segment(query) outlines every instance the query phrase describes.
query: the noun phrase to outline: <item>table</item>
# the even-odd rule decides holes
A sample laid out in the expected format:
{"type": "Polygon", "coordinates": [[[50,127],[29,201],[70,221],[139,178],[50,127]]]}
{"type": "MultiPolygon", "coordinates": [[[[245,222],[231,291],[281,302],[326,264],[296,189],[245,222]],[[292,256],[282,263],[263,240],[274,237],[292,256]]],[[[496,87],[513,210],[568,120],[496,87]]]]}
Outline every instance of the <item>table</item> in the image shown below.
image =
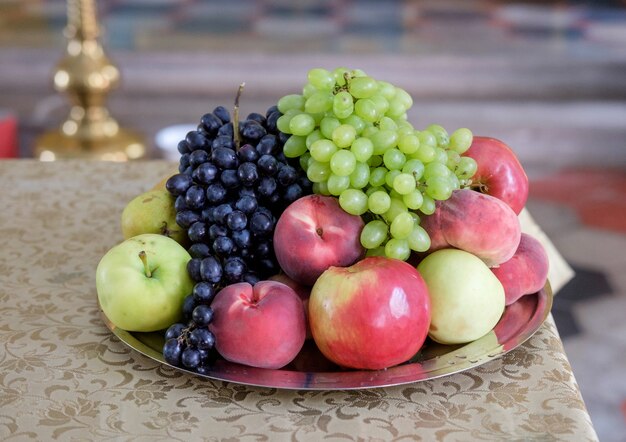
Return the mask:
{"type": "MultiPolygon", "coordinates": [[[[597,438],[552,318],[523,346],[477,368],[448,377],[391,388],[350,391],[293,391],[251,387],[206,379],[170,369],[126,347],[102,323],[97,305],[94,270],[102,254],[122,239],[119,222],[122,209],[132,197],[148,189],[174,168],[172,163],[153,161],[121,164],[74,161],[40,163],[29,160],[0,160],[0,236],[2,240],[0,255],[0,440],[269,440],[419,440],[432,441],[503,440],[560,440],[593,441],[597,438]]],[[[567,266],[557,260],[550,279],[557,290],[568,275],[567,266]]],[[[526,227],[541,231],[529,220],[526,227]]]]}

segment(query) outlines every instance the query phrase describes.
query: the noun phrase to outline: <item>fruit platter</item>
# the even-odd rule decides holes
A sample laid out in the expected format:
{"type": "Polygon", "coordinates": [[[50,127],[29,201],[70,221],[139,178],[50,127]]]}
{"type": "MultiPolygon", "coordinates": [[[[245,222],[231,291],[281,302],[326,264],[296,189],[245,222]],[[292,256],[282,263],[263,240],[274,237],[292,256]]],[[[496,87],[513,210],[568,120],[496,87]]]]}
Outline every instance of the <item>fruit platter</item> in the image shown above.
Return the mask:
{"type": "Polygon", "coordinates": [[[339,68],[332,70],[310,69],[300,91],[281,98],[265,112],[239,117],[239,105],[244,85],[239,86],[231,111],[222,105],[203,115],[197,127],[178,143],[179,166],[152,189],[130,200],[121,215],[122,241],[103,255],[96,270],[96,289],[104,323],[118,338],[138,352],[172,367],[201,376],[252,385],[297,389],[353,389],[405,384],[452,374],[489,362],[520,345],[538,330],[552,308],[548,256],[538,239],[522,232],[519,217],[528,197],[528,178],[514,151],[502,141],[460,128],[450,133],[438,124],[416,127],[406,116],[414,101],[405,90],[356,69],[339,68]]]}

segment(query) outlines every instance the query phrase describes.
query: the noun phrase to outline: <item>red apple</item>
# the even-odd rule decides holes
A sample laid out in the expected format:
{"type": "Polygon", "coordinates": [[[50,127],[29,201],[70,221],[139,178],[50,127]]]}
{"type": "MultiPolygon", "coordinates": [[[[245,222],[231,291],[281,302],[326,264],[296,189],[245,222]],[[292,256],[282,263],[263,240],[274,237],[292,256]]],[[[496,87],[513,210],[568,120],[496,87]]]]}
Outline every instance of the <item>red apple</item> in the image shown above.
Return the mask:
{"type": "Polygon", "coordinates": [[[416,354],[423,344],[427,335],[430,323],[430,300],[426,284],[415,268],[403,261],[382,257],[368,257],[348,268],[331,267],[320,276],[313,287],[309,303],[309,320],[314,340],[322,353],[330,360],[343,367],[359,369],[380,369],[390,367],[406,361],[416,354]]]}
{"type": "Polygon", "coordinates": [[[496,267],[492,268],[493,272],[500,281],[505,289],[506,305],[510,305],[516,301],[522,296],[538,292],[545,284],[547,280],[548,270],[549,266],[547,253],[539,241],[527,234],[522,233],[519,245],[515,253],[512,258],[496,267]]]}
{"type": "Polygon", "coordinates": [[[273,246],[280,268],[292,279],[306,285],[312,286],[320,275],[331,266],[348,266],[357,261],[363,254],[364,250],[360,243],[360,234],[364,224],[361,217],[349,214],[342,210],[336,198],[328,196],[310,195],[294,201],[281,215],[275,227],[273,246]]]}
{"type": "Polygon", "coordinates": [[[293,280],[283,273],[281,273],[270,277],[269,280],[277,281],[282,283],[292,288],[302,301],[305,312],[305,316],[307,319],[306,329],[307,329],[306,335],[306,339],[312,338],[310,327],[308,323],[308,305],[311,289],[311,287],[301,284],[293,280]]]}
{"type": "Polygon", "coordinates": [[[478,168],[472,180],[473,186],[482,193],[491,195],[503,201],[512,208],[515,213],[519,214],[524,207],[528,198],[529,188],[528,178],[521,164],[512,149],[501,141],[494,138],[475,136],[471,146],[463,155],[473,158],[477,163],[478,168]]]}
{"type": "Polygon", "coordinates": [[[444,201],[437,201],[435,212],[431,215],[423,217],[421,225],[428,233],[431,239],[430,252],[445,248],[452,247],[469,252],[479,257],[489,266],[498,265],[510,259],[515,252],[519,244],[521,233],[521,229],[518,217],[509,206],[502,201],[494,197],[467,189],[455,190],[451,197],[444,201]]]}
{"type": "Polygon", "coordinates": [[[227,286],[218,292],[211,306],[214,310],[215,316],[209,328],[216,338],[216,349],[225,360],[256,367],[277,369],[286,365],[294,359],[304,344],[305,338],[305,315],[302,302],[294,290],[284,284],[274,281],[262,281],[253,286],[248,283],[238,283],[227,286]]]}

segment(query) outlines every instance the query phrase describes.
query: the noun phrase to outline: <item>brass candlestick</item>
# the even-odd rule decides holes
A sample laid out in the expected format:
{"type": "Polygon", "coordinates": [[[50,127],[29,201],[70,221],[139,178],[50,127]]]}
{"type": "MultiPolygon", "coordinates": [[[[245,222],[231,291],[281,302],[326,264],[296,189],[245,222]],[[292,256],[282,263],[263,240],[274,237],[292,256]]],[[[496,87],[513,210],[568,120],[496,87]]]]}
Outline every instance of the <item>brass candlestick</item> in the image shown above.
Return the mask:
{"type": "Polygon", "coordinates": [[[141,158],[147,153],[142,137],[135,133],[119,127],[118,123],[109,113],[105,105],[106,97],[109,91],[119,84],[119,72],[106,55],[99,41],[99,25],[97,19],[95,0],[67,0],[67,10],[68,22],[65,32],[68,42],[65,55],[59,63],[54,76],[54,84],[57,91],[69,94],[72,105],[68,118],[57,130],[44,134],[36,141],[35,156],[41,160],[48,161],[65,158],[81,158],[97,160],[122,161],[141,158]]]}

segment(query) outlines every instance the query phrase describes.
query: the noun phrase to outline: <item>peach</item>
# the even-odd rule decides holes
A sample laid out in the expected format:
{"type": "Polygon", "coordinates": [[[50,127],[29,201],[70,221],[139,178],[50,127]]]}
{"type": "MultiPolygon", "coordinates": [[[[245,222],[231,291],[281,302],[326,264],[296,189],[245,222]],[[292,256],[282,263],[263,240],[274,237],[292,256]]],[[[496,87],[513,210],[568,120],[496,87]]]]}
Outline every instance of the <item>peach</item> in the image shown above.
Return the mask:
{"type": "Polygon", "coordinates": [[[227,286],[218,292],[211,305],[215,314],[214,318],[209,328],[216,338],[216,349],[225,360],[255,367],[276,369],[285,366],[295,358],[304,344],[306,331],[304,307],[301,300],[292,288],[277,281],[261,281],[253,286],[248,283],[238,283],[227,286]]]}
{"type": "Polygon", "coordinates": [[[506,305],[510,305],[516,301],[522,296],[538,292],[546,284],[549,266],[547,253],[539,241],[528,234],[522,233],[519,245],[515,253],[512,258],[496,267],[492,268],[493,272],[503,285],[505,290],[506,300],[506,305]]]}
{"type": "Polygon", "coordinates": [[[343,267],[351,265],[364,255],[364,250],[360,243],[360,234],[364,224],[361,217],[349,214],[342,210],[336,198],[328,196],[309,195],[295,201],[283,212],[276,225],[274,235],[274,250],[281,269],[294,281],[307,285],[312,286],[320,275],[331,266],[343,267]]]}
{"type": "Polygon", "coordinates": [[[281,273],[270,277],[269,280],[280,282],[284,284],[293,289],[302,301],[305,312],[306,322],[306,339],[311,339],[312,337],[308,320],[308,305],[311,289],[311,287],[301,284],[293,280],[283,273],[281,273]]]}
{"type": "Polygon", "coordinates": [[[519,245],[521,230],[520,224],[516,214],[506,203],[494,197],[467,189],[455,190],[448,200],[437,202],[437,208],[432,215],[424,217],[421,223],[422,227],[427,231],[431,239],[431,251],[452,247],[472,253],[479,257],[489,266],[496,266],[510,259],[519,245]]]}

